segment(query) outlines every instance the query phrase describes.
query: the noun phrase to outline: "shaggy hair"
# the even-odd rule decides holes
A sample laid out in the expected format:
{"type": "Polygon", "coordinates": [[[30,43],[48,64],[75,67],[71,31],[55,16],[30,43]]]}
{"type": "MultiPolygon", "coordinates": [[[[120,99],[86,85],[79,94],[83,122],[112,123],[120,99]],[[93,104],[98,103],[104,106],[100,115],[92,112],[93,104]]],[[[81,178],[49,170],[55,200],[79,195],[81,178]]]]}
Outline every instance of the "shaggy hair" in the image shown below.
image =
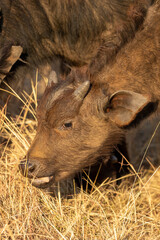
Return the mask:
{"type": "Polygon", "coordinates": [[[13,45],[19,45],[23,47],[24,51],[24,57],[29,61],[35,64],[36,66],[47,61],[52,61],[53,55],[58,56],[70,65],[74,65],[78,66],[91,63],[93,69],[101,68],[98,63],[98,59],[104,58],[99,63],[106,62],[115,54],[124,43],[133,37],[136,31],[142,23],[147,11],[148,7],[152,4],[153,0],[112,0],[114,1],[106,0],[50,0],[26,0],[1,0],[0,5],[1,15],[0,30],[1,28],[0,43],[0,48],[2,48],[5,42],[9,42],[13,45]]]}

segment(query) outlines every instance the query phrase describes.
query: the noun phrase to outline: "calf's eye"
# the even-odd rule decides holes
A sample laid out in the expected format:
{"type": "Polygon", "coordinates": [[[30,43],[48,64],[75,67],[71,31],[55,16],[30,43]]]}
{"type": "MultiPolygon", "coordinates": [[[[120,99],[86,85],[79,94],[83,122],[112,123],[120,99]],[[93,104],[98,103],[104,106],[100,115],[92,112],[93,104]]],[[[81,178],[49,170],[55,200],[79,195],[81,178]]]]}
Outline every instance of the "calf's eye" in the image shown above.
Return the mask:
{"type": "Polygon", "coordinates": [[[72,124],[71,120],[70,122],[66,122],[62,124],[62,125],[57,128],[60,130],[68,130],[72,129],[73,124],[72,124]]]}
{"type": "Polygon", "coordinates": [[[63,128],[66,129],[72,128],[72,122],[67,122],[63,124],[63,128]]]}
{"type": "Polygon", "coordinates": [[[72,122],[67,122],[69,123],[64,123],[64,126],[68,128],[71,127],[72,127],[72,122]]]}

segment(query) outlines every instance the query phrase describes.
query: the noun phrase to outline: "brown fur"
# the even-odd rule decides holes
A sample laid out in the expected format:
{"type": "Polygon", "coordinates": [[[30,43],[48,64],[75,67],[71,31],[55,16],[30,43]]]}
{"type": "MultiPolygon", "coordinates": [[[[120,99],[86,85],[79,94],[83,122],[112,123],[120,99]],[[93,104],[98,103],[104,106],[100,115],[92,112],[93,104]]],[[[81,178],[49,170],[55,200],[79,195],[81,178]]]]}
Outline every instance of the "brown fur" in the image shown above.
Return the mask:
{"type": "Polygon", "coordinates": [[[44,0],[28,0],[27,2],[24,0],[1,0],[0,7],[2,17],[1,26],[2,31],[0,37],[1,48],[5,42],[22,46],[24,50],[25,58],[36,65],[36,66],[47,61],[52,61],[53,54],[59,56],[66,62],[71,65],[78,65],[78,66],[90,63],[97,53],[97,59],[101,53],[101,49],[106,50],[106,61],[128,40],[133,37],[135,32],[142,23],[147,11],[148,7],[152,4],[153,0],[116,0],[112,1],[106,0],[54,0],[50,1],[44,0]]]}
{"type": "Polygon", "coordinates": [[[37,176],[35,177],[54,176],[54,182],[70,176],[75,173],[88,166],[94,164],[100,159],[108,159],[114,148],[118,144],[123,140],[128,127],[132,125],[137,120],[141,120],[157,109],[160,98],[160,71],[159,67],[160,63],[160,3],[158,2],[150,11],[143,30],[137,34],[134,40],[126,45],[118,54],[114,62],[107,66],[97,75],[92,80],[92,84],[83,101],[79,102],[74,98],[74,91],[79,85],[81,80],[84,81],[85,75],[75,71],[75,77],[69,75],[66,81],[55,86],[50,87],[46,92],[38,109],[39,120],[39,124],[36,137],[27,154],[28,163],[33,165],[32,171],[27,172],[29,177],[37,176]],[[69,128],[64,125],[69,122],[73,123],[69,128]],[[56,96],[55,101],[52,101],[52,97],[56,96]],[[62,89],[62,94],[56,94],[62,89]]]}
{"type": "Polygon", "coordinates": [[[104,68],[94,80],[94,76],[92,81],[100,82],[104,84],[108,83],[107,92],[111,94],[116,91],[121,89],[134,91],[138,93],[145,94],[149,95],[153,101],[160,99],[160,67],[159,69],[160,61],[160,6],[160,2],[157,0],[157,4],[150,9],[146,20],[144,24],[144,29],[140,32],[136,34],[135,38],[122,49],[117,55],[115,61],[104,68]]]}
{"type": "Polygon", "coordinates": [[[51,175],[55,175],[55,181],[57,181],[70,176],[76,173],[82,169],[97,162],[99,157],[104,158],[107,162],[114,147],[120,142],[122,137],[120,129],[113,129],[107,135],[107,142],[106,139],[106,133],[103,129],[108,129],[108,124],[102,116],[100,116],[97,107],[97,99],[104,96],[100,89],[97,89],[97,86],[93,87],[91,93],[84,101],[84,105],[73,98],[73,92],[76,88],[76,82],[69,79],[69,80],[60,84],[60,86],[50,87],[46,92],[42,99],[41,103],[39,106],[37,114],[39,118],[39,123],[37,131],[37,135],[27,155],[28,160],[37,165],[37,170],[32,174],[27,176],[32,177],[36,171],[36,176],[39,177],[51,175]],[[50,108],[46,107],[50,101],[50,97],[59,91],[59,87],[63,89],[64,88],[63,94],[51,104],[50,108]],[[72,128],[70,129],[65,128],[64,123],[72,120],[72,128]],[[117,130],[119,134],[117,135],[117,130]]]}
{"type": "MultiPolygon", "coordinates": [[[[29,78],[35,79],[35,67],[44,68],[49,64],[56,72],[58,78],[63,75],[63,79],[70,71],[70,67],[76,66],[82,67],[90,65],[89,72],[92,75],[99,71],[106,63],[111,61],[117,53],[119,49],[134,37],[136,31],[141,27],[149,7],[155,1],[151,0],[116,0],[112,1],[108,0],[103,1],[99,0],[53,0],[49,1],[43,0],[28,0],[27,2],[23,0],[0,0],[0,48],[2,52],[5,45],[19,45],[23,47],[23,52],[20,58],[30,63],[26,65],[18,60],[11,72],[5,81],[20,95],[23,89],[30,95],[30,88],[29,78]]],[[[21,103],[11,95],[8,104],[8,112],[12,114],[19,114],[21,103]]],[[[8,98],[8,93],[1,93],[1,100],[0,104],[3,106],[8,98]]],[[[6,89],[3,85],[2,87],[6,89]]]]}

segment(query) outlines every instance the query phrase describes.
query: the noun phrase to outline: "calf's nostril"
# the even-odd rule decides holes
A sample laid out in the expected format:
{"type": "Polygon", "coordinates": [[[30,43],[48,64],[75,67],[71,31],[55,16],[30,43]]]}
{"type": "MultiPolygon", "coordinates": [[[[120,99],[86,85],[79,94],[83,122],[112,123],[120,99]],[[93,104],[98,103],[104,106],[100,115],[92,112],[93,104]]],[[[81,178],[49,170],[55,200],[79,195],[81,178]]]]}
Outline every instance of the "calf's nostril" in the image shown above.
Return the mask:
{"type": "Polygon", "coordinates": [[[35,169],[35,164],[31,163],[28,163],[27,168],[28,166],[28,170],[31,174],[35,169]]]}
{"type": "Polygon", "coordinates": [[[21,161],[19,165],[19,168],[21,172],[24,176],[28,176],[29,177],[32,172],[33,174],[33,172],[35,169],[35,164],[33,163],[31,163],[28,161],[23,160],[25,161],[21,161]]]}

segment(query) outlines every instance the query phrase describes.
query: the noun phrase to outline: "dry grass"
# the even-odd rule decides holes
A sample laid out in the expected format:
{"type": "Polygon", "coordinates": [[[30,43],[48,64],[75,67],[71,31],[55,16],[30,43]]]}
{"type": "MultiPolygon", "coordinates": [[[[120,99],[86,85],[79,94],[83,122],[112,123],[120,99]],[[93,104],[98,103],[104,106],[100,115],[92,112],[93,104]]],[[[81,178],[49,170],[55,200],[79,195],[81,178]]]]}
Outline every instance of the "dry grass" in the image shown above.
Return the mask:
{"type": "Polygon", "coordinates": [[[0,156],[1,154],[0,166],[0,239],[13,239],[17,240],[26,239],[35,239],[39,240],[48,239],[70,239],[79,240],[83,239],[88,240],[92,239],[96,240],[160,240],[160,169],[152,170],[147,172],[134,183],[129,184],[129,178],[124,179],[120,186],[109,188],[102,187],[96,188],[90,195],[82,191],[76,193],[77,189],[73,182],[73,188],[75,192],[70,199],[62,198],[60,189],[58,187],[58,193],[56,197],[52,197],[44,191],[34,188],[26,178],[22,177],[18,170],[18,164],[20,160],[25,154],[35,134],[35,130],[36,120],[30,120],[25,117],[29,110],[35,115],[34,108],[31,108],[31,103],[35,103],[36,99],[36,91],[29,97],[25,93],[26,101],[23,111],[24,117],[20,116],[18,118],[9,120],[5,114],[5,108],[0,113],[0,136],[6,139],[5,143],[0,145],[0,156]]]}

